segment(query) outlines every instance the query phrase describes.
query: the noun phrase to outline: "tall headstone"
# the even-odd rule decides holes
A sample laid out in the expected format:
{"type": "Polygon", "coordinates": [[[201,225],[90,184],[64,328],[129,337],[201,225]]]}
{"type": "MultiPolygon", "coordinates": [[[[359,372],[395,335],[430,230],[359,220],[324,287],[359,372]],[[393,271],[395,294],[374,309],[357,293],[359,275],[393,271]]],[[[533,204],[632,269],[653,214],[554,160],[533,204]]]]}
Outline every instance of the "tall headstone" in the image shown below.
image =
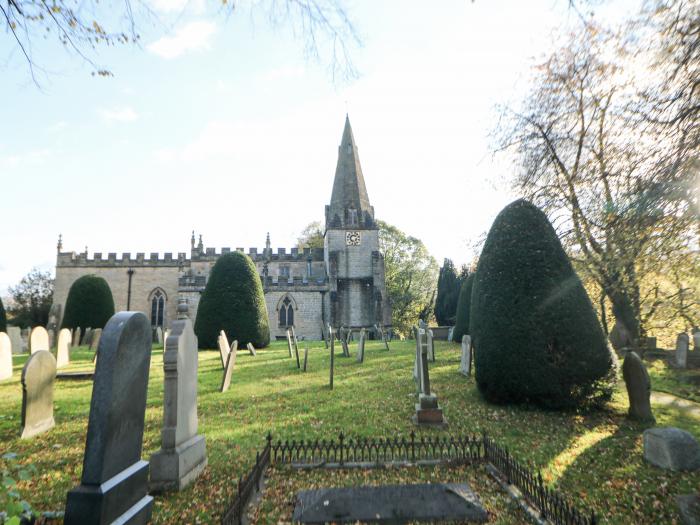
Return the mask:
{"type": "Polygon", "coordinates": [[[31,328],[21,329],[22,347],[22,352],[30,352],[30,350],[31,328]]]}
{"type": "Polygon", "coordinates": [[[206,445],[204,436],[197,434],[198,426],[197,406],[198,356],[197,339],[194,332],[191,320],[187,317],[188,307],[185,299],[180,299],[178,306],[178,320],[172,323],[169,337],[165,339],[165,348],[163,356],[164,380],[162,444],[160,450],[151,456],[150,465],[150,487],[152,491],[181,490],[194,481],[207,465],[206,445]]]}
{"type": "Polygon", "coordinates": [[[434,337],[432,329],[426,329],[426,336],[428,348],[428,357],[431,362],[435,362],[436,359],[434,345],[434,337]]]}
{"type": "Polygon", "coordinates": [[[57,342],[56,363],[57,369],[70,364],[70,354],[69,352],[71,343],[71,334],[69,329],[63,327],[59,333],[57,342]]]}
{"type": "Polygon", "coordinates": [[[74,347],[76,347],[80,345],[81,335],[81,329],[80,327],[76,327],[73,332],[72,345],[74,347]]]}
{"type": "Polygon", "coordinates": [[[330,369],[329,386],[332,391],[334,387],[334,338],[333,328],[329,325],[328,330],[330,341],[330,369]]]}
{"type": "Polygon", "coordinates": [[[22,428],[21,433],[21,438],[28,438],[46,431],[55,425],[53,414],[53,387],[56,374],[56,360],[49,350],[38,350],[31,354],[23,369],[21,379],[23,393],[21,419],[22,428]]]}
{"type": "Polygon", "coordinates": [[[92,331],[92,334],[90,344],[90,350],[97,351],[98,351],[101,338],[102,334],[102,330],[101,328],[97,328],[92,331]]]}
{"type": "Polygon", "coordinates": [[[222,368],[225,368],[228,360],[228,356],[230,352],[230,348],[227,337],[224,331],[221,330],[217,340],[219,349],[222,368]]]}
{"type": "Polygon", "coordinates": [[[91,342],[92,336],[92,329],[93,328],[89,327],[84,332],[81,344],[84,346],[89,346],[91,342]]]}
{"type": "Polygon", "coordinates": [[[634,351],[629,351],[625,357],[622,369],[624,382],[628,393],[629,403],[629,408],[628,415],[632,418],[636,419],[654,421],[650,403],[651,386],[651,382],[647,371],[638,355],[634,351]]]}
{"type": "Polygon", "coordinates": [[[448,342],[453,342],[454,338],[454,331],[455,327],[453,326],[451,326],[448,331],[448,336],[447,338],[448,342]]]}
{"type": "Polygon", "coordinates": [[[700,351],[700,328],[695,326],[692,330],[693,344],[694,351],[700,351]]]}
{"type": "Polygon", "coordinates": [[[32,354],[38,351],[43,350],[50,350],[49,341],[49,336],[47,331],[44,327],[38,326],[32,329],[31,332],[29,341],[30,351],[32,354]]]}
{"type": "Polygon", "coordinates": [[[365,343],[366,333],[364,328],[362,328],[359,336],[358,343],[357,356],[356,358],[358,363],[364,363],[365,343]]]}
{"type": "Polygon", "coordinates": [[[419,394],[424,391],[422,381],[423,373],[422,375],[421,348],[421,337],[424,337],[424,329],[418,327],[414,327],[414,333],[416,344],[414,359],[414,364],[413,375],[416,386],[417,391],[419,394]]]}
{"type": "Polygon", "coordinates": [[[287,340],[289,357],[293,357],[292,345],[291,334],[289,328],[286,332],[286,336],[287,340]]]}
{"type": "Polygon", "coordinates": [[[141,459],[152,337],[150,322],[142,312],[119,312],[110,319],[104,328],[98,352],[100,356],[95,370],[81,482],[68,493],[64,519],[65,525],[90,525],[118,523],[141,524],[150,521],[154,499],[148,495],[148,462],[141,459]]]}
{"type": "Polygon", "coordinates": [[[299,352],[297,334],[296,336],[295,330],[293,325],[291,328],[292,341],[293,341],[295,351],[298,356],[298,354],[299,352]]]}
{"type": "Polygon", "coordinates": [[[459,372],[466,376],[470,376],[471,366],[471,337],[468,335],[463,335],[461,346],[461,355],[459,372]]]}
{"type": "Polygon", "coordinates": [[[50,348],[54,348],[56,341],[56,335],[59,328],[58,324],[61,314],[62,309],[60,304],[52,304],[49,311],[48,319],[46,328],[49,335],[49,344],[50,348]]]}
{"type": "Polygon", "coordinates": [[[304,372],[308,371],[307,370],[308,357],[309,349],[308,343],[307,342],[304,352],[303,371],[304,372]]]}
{"type": "Polygon", "coordinates": [[[687,357],[689,346],[689,336],[685,333],[680,333],[677,337],[676,344],[676,348],[675,355],[676,365],[681,368],[686,368],[687,364],[687,357]]]}
{"type": "Polygon", "coordinates": [[[155,342],[160,345],[163,345],[163,331],[161,326],[157,326],[155,330],[156,341],[155,342]]]}
{"type": "Polygon", "coordinates": [[[227,360],[220,388],[220,392],[225,392],[229,389],[233,371],[235,366],[237,351],[238,341],[234,340],[232,344],[231,350],[227,356],[227,360]]]}
{"type": "Polygon", "coordinates": [[[12,353],[18,354],[23,352],[23,344],[21,334],[21,330],[19,327],[7,326],[7,334],[11,341],[11,345],[12,353]]]}
{"type": "Polygon", "coordinates": [[[296,364],[298,369],[302,368],[301,367],[300,358],[298,347],[295,343],[295,348],[296,364]]]}
{"type": "Polygon", "coordinates": [[[428,360],[428,348],[425,329],[420,328],[416,330],[417,346],[420,350],[420,363],[419,372],[421,376],[421,390],[419,394],[419,401],[415,406],[415,414],[412,419],[415,424],[422,425],[444,427],[446,423],[443,412],[438,403],[437,396],[431,390],[429,377],[428,360]]]}
{"type": "Polygon", "coordinates": [[[9,336],[4,332],[0,332],[0,380],[4,380],[12,377],[13,370],[12,353],[12,344],[9,336]]]}

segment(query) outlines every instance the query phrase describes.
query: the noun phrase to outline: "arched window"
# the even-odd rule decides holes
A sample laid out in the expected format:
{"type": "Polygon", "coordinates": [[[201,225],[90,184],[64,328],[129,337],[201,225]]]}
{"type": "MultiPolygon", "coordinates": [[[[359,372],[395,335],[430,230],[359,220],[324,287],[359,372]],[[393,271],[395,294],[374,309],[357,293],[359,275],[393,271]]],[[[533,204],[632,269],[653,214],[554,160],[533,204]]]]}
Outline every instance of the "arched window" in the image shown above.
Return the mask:
{"type": "Polygon", "coordinates": [[[163,328],[164,324],[165,307],[166,299],[165,295],[159,288],[156,291],[152,293],[151,300],[151,325],[155,327],[159,326],[163,328]]]}
{"type": "Polygon", "coordinates": [[[283,327],[288,326],[294,326],[294,310],[292,302],[289,297],[285,297],[280,305],[279,310],[279,325],[283,327]]]}

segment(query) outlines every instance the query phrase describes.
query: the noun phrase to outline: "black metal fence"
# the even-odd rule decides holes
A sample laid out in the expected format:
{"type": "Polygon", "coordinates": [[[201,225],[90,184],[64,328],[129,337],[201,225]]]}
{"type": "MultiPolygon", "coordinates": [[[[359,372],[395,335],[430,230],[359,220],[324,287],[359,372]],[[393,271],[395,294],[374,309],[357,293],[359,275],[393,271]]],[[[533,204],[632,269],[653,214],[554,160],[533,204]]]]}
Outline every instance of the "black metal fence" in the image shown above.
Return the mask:
{"type": "Polygon", "coordinates": [[[269,464],[289,464],[299,467],[367,467],[391,464],[420,464],[480,462],[490,463],[507,483],[516,486],[530,504],[540,512],[542,518],[556,525],[597,525],[597,518],[594,511],[584,514],[574,507],[562,493],[546,487],[540,473],[531,468],[524,467],[510,455],[507,448],[500,447],[487,435],[468,435],[460,437],[418,436],[412,431],[408,438],[363,438],[349,439],[341,432],[336,440],[279,440],[274,442],[271,434],[267,434],[266,443],[262,453],[256,453],[256,463],[246,476],[239,479],[237,494],[222,519],[222,525],[234,524],[240,525],[243,513],[254,490],[260,490],[260,481],[269,464]]]}
{"type": "Polygon", "coordinates": [[[222,525],[241,525],[244,512],[248,503],[254,492],[260,491],[260,483],[263,475],[270,463],[270,438],[262,452],[256,453],[256,462],[250,471],[245,477],[241,476],[238,481],[236,495],[221,520],[222,525]]]}

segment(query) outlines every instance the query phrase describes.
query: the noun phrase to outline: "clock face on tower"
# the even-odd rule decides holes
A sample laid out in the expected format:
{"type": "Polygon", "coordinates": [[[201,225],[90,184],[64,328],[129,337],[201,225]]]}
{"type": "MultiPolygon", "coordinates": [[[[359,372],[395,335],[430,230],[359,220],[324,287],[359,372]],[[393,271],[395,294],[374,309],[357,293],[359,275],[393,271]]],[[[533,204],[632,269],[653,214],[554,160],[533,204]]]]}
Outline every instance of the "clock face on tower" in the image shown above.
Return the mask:
{"type": "Polygon", "coordinates": [[[347,231],[346,234],[346,245],[349,246],[359,246],[361,242],[361,236],[359,231],[347,231]]]}

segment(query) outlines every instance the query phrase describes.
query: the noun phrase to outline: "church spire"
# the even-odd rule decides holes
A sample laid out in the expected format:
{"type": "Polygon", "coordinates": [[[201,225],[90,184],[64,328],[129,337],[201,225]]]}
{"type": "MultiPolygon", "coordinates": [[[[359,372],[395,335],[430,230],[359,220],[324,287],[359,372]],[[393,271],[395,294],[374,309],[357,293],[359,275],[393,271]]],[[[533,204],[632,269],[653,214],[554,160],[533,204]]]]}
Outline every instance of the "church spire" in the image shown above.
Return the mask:
{"type": "Polygon", "coordinates": [[[326,206],[326,227],[374,227],[374,211],[370,203],[361,167],[357,148],[348,116],[346,115],[344,130],[338,152],[338,158],[333,187],[330,206],[326,206]]]}

